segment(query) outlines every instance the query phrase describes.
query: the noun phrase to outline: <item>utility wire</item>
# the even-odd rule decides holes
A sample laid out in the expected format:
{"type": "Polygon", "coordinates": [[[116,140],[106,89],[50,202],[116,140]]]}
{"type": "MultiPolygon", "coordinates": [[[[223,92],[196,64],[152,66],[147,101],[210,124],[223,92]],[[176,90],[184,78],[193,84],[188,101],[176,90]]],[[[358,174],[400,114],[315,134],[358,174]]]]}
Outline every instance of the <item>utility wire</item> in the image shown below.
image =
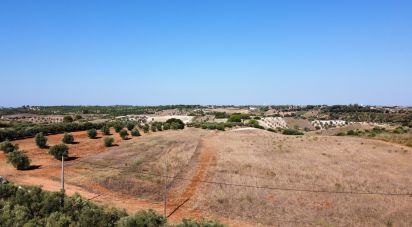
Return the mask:
{"type": "MultiPolygon", "coordinates": [[[[404,193],[382,192],[360,191],[333,191],[327,190],[305,189],[292,188],[282,187],[278,187],[260,186],[243,184],[239,184],[222,182],[212,181],[200,180],[196,180],[180,177],[166,176],[158,174],[143,172],[136,172],[139,174],[150,176],[165,178],[176,180],[180,180],[187,181],[209,184],[228,186],[236,187],[253,188],[259,189],[274,190],[280,191],[301,192],[316,193],[339,194],[364,195],[370,195],[393,196],[411,196],[412,198],[412,193],[404,193]]],[[[125,170],[128,168],[122,167],[116,167],[79,160],[76,160],[76,162],[84,163],[97,166],[119,170],[125,170]]]]}

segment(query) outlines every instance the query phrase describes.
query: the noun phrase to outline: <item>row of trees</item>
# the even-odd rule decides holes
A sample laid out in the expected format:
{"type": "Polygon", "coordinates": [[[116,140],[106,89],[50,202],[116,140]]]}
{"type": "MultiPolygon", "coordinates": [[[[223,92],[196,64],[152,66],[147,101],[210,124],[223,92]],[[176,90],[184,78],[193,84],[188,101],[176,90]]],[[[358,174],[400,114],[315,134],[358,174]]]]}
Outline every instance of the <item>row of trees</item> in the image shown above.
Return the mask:
{"type": "Polygon", "coordinates": [[[71,132],[87,130],[92,128],[99,129],[106,124],[100,123],[92,123],[88,122],[84,123],[70,122],[72,123],[58,123],[46,124],[30,125],[26,125],[23,127],[13,127],[2,129],[0,129],[0,141],[9,140],[21,139],[35,136],[36,134],[41,133],[45,134],[45,135],[62,133],[67,132],[71,132]]]}
{"type": "Polygon", "coordinates": [[[29,108],[29,106],[26,106],[14,108],[0,108],[0,115],[12,114],[23,113],[48,114],[68,115],[71,114],[100,114],[116,116],[126,115],[133,114],[152,114],[159,111],[171,109],[186,110],[190,110],[202,108],[201,106],[197,105],[174,105],[152,106],[141,106],[119,105],[113,106],[37,106],[34,108],[29,108]]]}
{"type": "Polygon", "coordinates": [[[244,126],[244,124],[243,123],[235,122],[215,123],[217,122],[194,122],[186,124],[188,127],[192,127],[206,129],[215,130],[215,129],[224,131],[227,128],[231,128],[237,126],[244,126]]]}
{"type": "Polygon", "coordinates": [[[185,125],[182,120],[174,118],[170,118],[172,119],[169,119],[165,122],[153,122],[150,124],[138,125],[136,126],[144,131],[144,133],[148,133],[150,131],[154,132],[158,131],[169,130],[175,130],[184,129],[185,125]]]}
{"type": "Polygon", "coordinates": [[[35,142],[38,147],[43,149],[48,148],[48,153],[54,157],[55,159],[60,160],[62,159],[62,156],[66,161],[69,157],[69,147],[65,144],[70,144],[74,143],[74,136],[69,133],[65,133],[62,139],[62,143],[60,144],[55,145],[49,148],[49,147],[47,144],[47,137],[42,133],[37,133],[35,137],[35,142]]]}
{"type": "Polygon", "coordinates": [[[45,135],[79,131],[94,129],[101,129],[104,135],[110,135],[110,127],[113,127],[117,133],[121,130],[125,128],[131,131],[137,126],[146,132],[150,132],[148,130],[157,131],[173,129],[183,129],[185,125],[180,119],[172,118],[163,123],[157,122],[152,123],[151,126],[147,124],[141,126],[138,122],[132,121],[119,121],[103,123],[92,123],[88,122],[84,123],[74,122],[59,123],[45,124],[18,124],[4,129],[0,129],[0,143],[6,139],[11,140],[21,139],[25,138],[32,137],[39,133],[43,133],[45,135]]]}

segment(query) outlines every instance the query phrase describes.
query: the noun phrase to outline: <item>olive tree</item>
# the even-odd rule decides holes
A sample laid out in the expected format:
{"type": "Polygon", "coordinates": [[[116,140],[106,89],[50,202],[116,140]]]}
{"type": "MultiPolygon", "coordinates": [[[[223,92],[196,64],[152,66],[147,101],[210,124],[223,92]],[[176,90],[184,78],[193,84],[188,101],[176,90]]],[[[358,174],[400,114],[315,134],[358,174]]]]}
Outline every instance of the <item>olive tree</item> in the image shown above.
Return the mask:
{"type": "Polygon", "coordinates": [[[69,149],[67,145],[62,143],[62,144],[55,145],[50,148],[49,150],[49,154],[54,156],[55,159],[60,160],[61,160],[63,155],[65,161],[66,160],[67,160],[69,153],[69,149]]]}
{"type": "Polygon", "coordinates": [[[127,131],[128,130],[123,129],[119,131],[119,133],[120,137],[124,140],[127,139],[128,134],[129,135],[127,131]]]}
{"type": "Polygon", "coordinates": [[[131,131],[131,135],[134,136],[140,136],[141,135],[138,129],[134,129],[131,131]]]}
{"type": "Polygon", "coordinates": [[[105,137],[104,140],[104,145],[107,147],[111,147],[113,145],[114,139],[111,137],[105,137]]]}
{"type": "Polygon", "coordinates": [[[72,144],[74,142],[74,138],[72,134],[68,133],[65,133],[63,137],[62,142],[66,144],[72,144]]]}
{"type": "Polygon", "coordinates": [[[40,148],[46,148],[47,146],[47,136],[46,138],[42,132],[38,133],[37,133],[35,137],[35,141],[36,145],[40,148]]]}
{"type": "Polygon", "coordinates": [[[105,135],[110,135],[110,127],[106,125],[105,125],[101,128],[101,132],[105,135]]]}
{"type": "Polygon", "coordinates": [[[72,117],[70,116],[64,116],[63,121],[63,122],[67,123],[72,122],[74,121],[72,117]]]}
{"type": "Polygon", "coordinates": [[[96,138],[97,134],[97,133],[96,129],[89,129],[87,132],[89,138],[94,139],[96,138]]]}
{"type": "Polygon", "coordinates": [[[8,140],[5,141],[1,143],[0,144],[0,150],[1,150],[5,153],[7,153],[5,154],[15,151],[13,150],[18,150],[18,144],[14,145],[8,140]]]}
{"type": "Polygon", "coordinates": [[[12,164],[17,170],[24,170],[29,168],[30,166],[30,162],[31,162],[27,155],[22,151],[18,150],[16,150],[7,154],[7,162],[12,164]]]}

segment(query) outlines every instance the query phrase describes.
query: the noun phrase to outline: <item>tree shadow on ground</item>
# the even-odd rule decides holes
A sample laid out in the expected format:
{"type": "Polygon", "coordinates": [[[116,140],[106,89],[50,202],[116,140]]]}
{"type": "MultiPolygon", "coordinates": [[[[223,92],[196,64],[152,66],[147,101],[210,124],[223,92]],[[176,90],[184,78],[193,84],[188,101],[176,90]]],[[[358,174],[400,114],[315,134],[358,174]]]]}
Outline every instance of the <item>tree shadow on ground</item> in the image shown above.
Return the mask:
{"type": "Polygon", "coordinates": [[[43,166],[41,165],[30,165],[30,167],[29,168],[24,170],[25,171],[27,171],[39,169],[43,166]]]}
{"type": "Polygon", "coordinates": [[[80,157],[68,157],[68,158],[64,160],[66,161],[72,161],[77,159],[80,157]]]}

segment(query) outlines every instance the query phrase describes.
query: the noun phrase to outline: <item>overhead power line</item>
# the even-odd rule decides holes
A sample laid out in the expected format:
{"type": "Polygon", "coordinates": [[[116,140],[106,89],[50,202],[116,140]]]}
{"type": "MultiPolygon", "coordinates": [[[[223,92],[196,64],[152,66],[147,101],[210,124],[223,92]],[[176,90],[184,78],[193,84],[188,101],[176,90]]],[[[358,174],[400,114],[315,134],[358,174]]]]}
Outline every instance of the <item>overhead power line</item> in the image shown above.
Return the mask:
{"type": "MultiPolygon", "coordinates": [[[[179,180],[209,184],[228,186],[235,187],[253,188],[258,189],[273,190],[282,191],[299,192],[316,193],[339,194],[363,195],[370,195],[393,196],[411,196],[412,198],[412,193],[408,192],[406,193],[384,192],[359,191],[336,191],[316,189],[305,189],[282,187],[258,186],[254,185],[240,184],[222,182],[202,180],[197,180],[180,177],[174,176],[167,176],[159,174],[150,173],[144,172],[136,172],[136,173],[149,176],[179,180]]],[[[80,160],[76,160],[76,162],[84,163],[97,166],[119,170],[126,170],[128,167],[115,167],[102,164],[94,163],[80,160]]]]}

